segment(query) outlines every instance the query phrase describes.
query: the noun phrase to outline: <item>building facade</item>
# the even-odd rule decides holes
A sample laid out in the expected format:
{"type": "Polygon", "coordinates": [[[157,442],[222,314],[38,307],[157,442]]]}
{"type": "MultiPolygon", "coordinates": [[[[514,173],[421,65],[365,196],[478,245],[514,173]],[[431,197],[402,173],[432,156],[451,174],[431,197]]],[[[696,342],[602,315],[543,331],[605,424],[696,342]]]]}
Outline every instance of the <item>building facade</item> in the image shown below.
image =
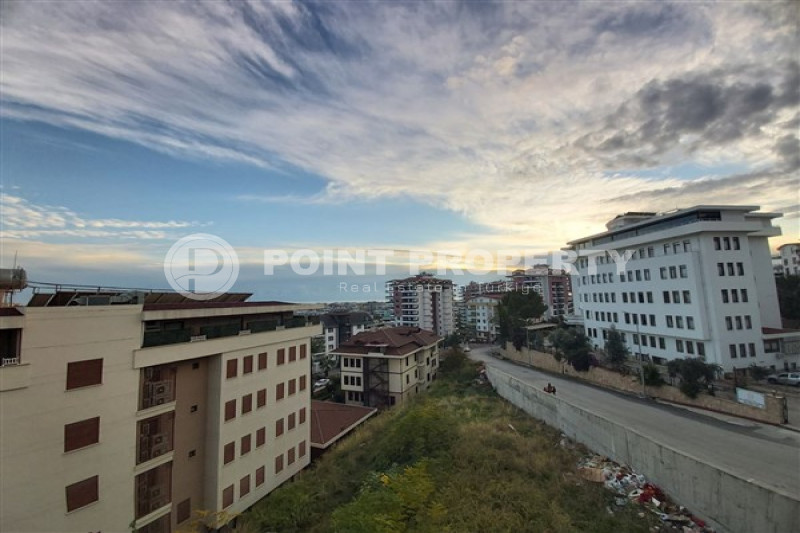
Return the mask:
{"type": "Polygon", "coordinates": [[[415,327],[434,332],[441,336],[447,336],[455,331],[454,287],[452,280],[441,279],[425,274],[387,282],[387,297],[394,306],[395,326],[415,327]]]}
{"type": "Polygon", "coordinates": [[[800,275],[800,243],[790,243],[780,246],[778,249],[780,256],[780,266],[782,275],[787,276],[793,275],[795,276],[800,275]]]}
{"type": "Polygon", "coordinates": [[[64,295],[35,295],[27,307],[0,309],[0,335],[6,348],[0,370],[0,409],[3,422],[0,530],[26,532],[53,531],[127,531],[161,533],[184,528],[200,509],[229,516],[243,511],[308,465],[310,457],[310,337],[319,333],[319,326],[293,314],[315,306],[265,302],[186,302],[177,294],[148,294],[143,303],[110,304],[116,296],[83,301],[91,305],[57,304],[64,295]],[[174,303],[151,303],[163,299],[174,303]]]}
{"type": "Polygon", "coordinates": [[[776,352],[774,339],[764,337],[780,330],[781,322],[767,238],[781,234],[770,222],[780,214],[758,212],[756,206],[697,206],[664,214],[640,213],[622,215],[608,224],[608,231],[570,242],[568,248],[577,254],[572,284],[577,296],[575,306],[582,318],[586,333],[598,348],[602,348],[609,329],[613,326],[621,332],[630,351],[659,362],[686,357],[700,357],[727,370],[754,365],[776,368],[796,363],[797,354],[776,352]],[[617,257],[630,257],[618,269],[617,257]]]}
{"type": "Polygon", "coordinates": [[[496,339],[498,332],[497,330],[496,315],[497,308],[502,297],[501,295],[485,295],[473,297],[466,302],[467,312],[467,327],[471,334],[475,335],[475,339],[482,342],[492,342],[496,339]]]}
{"type": "Polygon", "coordinates": [[[565,317],[573,313],[573,296],[570,276],[563,270],[551,268],[547,265],[537,265],[527,270],[515,270],[509,277],[511,285],[515,290],[538,292],[547,308],[543,316],[547,320],[565,317]]]}
{"type": "Polygon", "coordinates": [[[341,385],[347,404],[382,408],[399,404],[426,390],[436,378],[439,365],[439,350],[441,338],[433,332],[414,327],[393,327],[359,334],[339,346],[336,353],[341,359],[341,385]]]}

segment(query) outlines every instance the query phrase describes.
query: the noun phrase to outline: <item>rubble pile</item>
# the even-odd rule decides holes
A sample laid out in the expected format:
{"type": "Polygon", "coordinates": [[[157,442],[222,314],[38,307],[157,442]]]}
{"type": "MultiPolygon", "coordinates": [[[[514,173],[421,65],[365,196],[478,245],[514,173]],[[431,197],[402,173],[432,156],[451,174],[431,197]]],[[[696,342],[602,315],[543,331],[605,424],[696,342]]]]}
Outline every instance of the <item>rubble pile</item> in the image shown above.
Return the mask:
{"type": "MultiPolygon", "coordinates": [[[[614,505],[619,508],[632,504],[640,505],[644,511],[652,512],[661,519],[663,526],[659,531],[675,531],[683,533],[713,533],[713,529],[706,525],[704,521],[693,515],[684,507],[672,503],[659,487],[647,481],[643,475],[636,473],[628,467],[617,463],[605,457],[597,455],[588,455],[578,462],[578,473],[582,478],[595,483],[603,483],[605,487],[616,494],[614,505]]],[[[613,513],[613,509],[609,506],[608,511],[613,513]]],[[[640,516],[644,516],[644,512],[640,512],[640,516]]]]}

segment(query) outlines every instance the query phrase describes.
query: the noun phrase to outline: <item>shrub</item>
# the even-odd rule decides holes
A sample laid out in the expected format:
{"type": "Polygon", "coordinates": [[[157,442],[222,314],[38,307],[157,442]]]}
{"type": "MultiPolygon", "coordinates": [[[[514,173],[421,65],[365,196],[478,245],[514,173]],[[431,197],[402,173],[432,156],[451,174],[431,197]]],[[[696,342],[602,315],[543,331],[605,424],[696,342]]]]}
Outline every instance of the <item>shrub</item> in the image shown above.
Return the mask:
{"type": "Polygon", "coordinates": [[[653,363],[649,363],[644,365],[643,369],[644,381],[645,385],[652,386],[660,386],[665,383],[657,367],[653,363]]]}

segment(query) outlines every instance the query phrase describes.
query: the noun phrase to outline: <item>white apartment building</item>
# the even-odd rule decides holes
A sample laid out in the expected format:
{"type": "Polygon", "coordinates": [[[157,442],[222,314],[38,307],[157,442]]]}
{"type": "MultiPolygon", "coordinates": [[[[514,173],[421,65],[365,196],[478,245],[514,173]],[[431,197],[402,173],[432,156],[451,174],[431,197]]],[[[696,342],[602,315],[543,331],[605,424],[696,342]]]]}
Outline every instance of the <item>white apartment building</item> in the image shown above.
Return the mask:
{"type": "Polygon", "coordinates": [[[494,341],[498,333],[498,328],[495,320],[497,308],[503,295],[485,295],[471,298],[466,302],[467,312],[467,325],[470,331],[474,331],[477,339],[481,341],[491,342],[494,341]]]}
{"type": "Polygon", "coordinates": [[[441,338],[432,332],[413,327],[392,327],[359,334],[339,346],[336,352],[341,358],[341,385],[347,404],[375,407],[387,407],[401,403],[426,390],[436,378],[439,365],[439,346],[441,338]]]}
{"type": "Polygon", "coordinates": [[[194,302],[172,293],[153,293],[144,295],[63,293],[35,294],[27,306],[0,308],[0,344],[4,350],[0,376],[0,460],[0,530],[19,532],[66,531],[124,531],[166,533],[186,526],[199,510],[232,514],[242,512],[310,463],[310,338],[319,333],[320,327],[293,313],[318,306],[244,301],[249,295],[226,294],[216,302],[194,302]]]}
{"type": "Polygon", "coordinates": [[[434,332],[442,337],[455,332],[454,284],[451,280],[435,278],[425,273],[414,277],[387,282],[388,299],[394,305],[395,325],[399,326],[414,327],[434,332]]]}
{"type": "Polygon", "coordinates": [[[616,218],[607,225],[608,231],[572,241],[567,249],[577,253],[572,285],[576,293],[575,308],[582,318],[586,333],[597,347],[602,348],[609,329],[613,326],[621,332],[631,353],[643,355],[659,362],[686,357],[700,357],[729,371],[755,364],[772,368],[796,366],[800,345],[793,336],[798,332],[782,331],[768,241],[769,237],[780,235],[780,230],[770,222],[781,214],[757,212],[758,207],[701,205],[668,213],[627,213],[616,218]],[[621,271],[611,255],[623,255],[626,251],[633,254],[621,271]]]}
{"type": "Polygon", "coordinates": [[[800,243],[789,243],[783,245],[778,248],[780,255],[780,267],[782,275],[786,276],[793,275],[800,275],[800,243]]]}

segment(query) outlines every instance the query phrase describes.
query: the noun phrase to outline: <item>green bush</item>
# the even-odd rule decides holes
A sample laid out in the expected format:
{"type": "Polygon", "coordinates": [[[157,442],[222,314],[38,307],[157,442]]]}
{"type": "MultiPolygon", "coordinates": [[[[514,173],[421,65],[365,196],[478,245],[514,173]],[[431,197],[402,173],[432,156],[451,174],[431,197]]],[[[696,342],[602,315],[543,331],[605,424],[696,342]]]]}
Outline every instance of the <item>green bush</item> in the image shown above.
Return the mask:
{"type": "Polygon", "coordinates": [[[643,369],[644,381],[645,385],[652,386],[660,386],[665,383],[657,367],[653,363],[649,363],[644,365],[643,369]]]}

